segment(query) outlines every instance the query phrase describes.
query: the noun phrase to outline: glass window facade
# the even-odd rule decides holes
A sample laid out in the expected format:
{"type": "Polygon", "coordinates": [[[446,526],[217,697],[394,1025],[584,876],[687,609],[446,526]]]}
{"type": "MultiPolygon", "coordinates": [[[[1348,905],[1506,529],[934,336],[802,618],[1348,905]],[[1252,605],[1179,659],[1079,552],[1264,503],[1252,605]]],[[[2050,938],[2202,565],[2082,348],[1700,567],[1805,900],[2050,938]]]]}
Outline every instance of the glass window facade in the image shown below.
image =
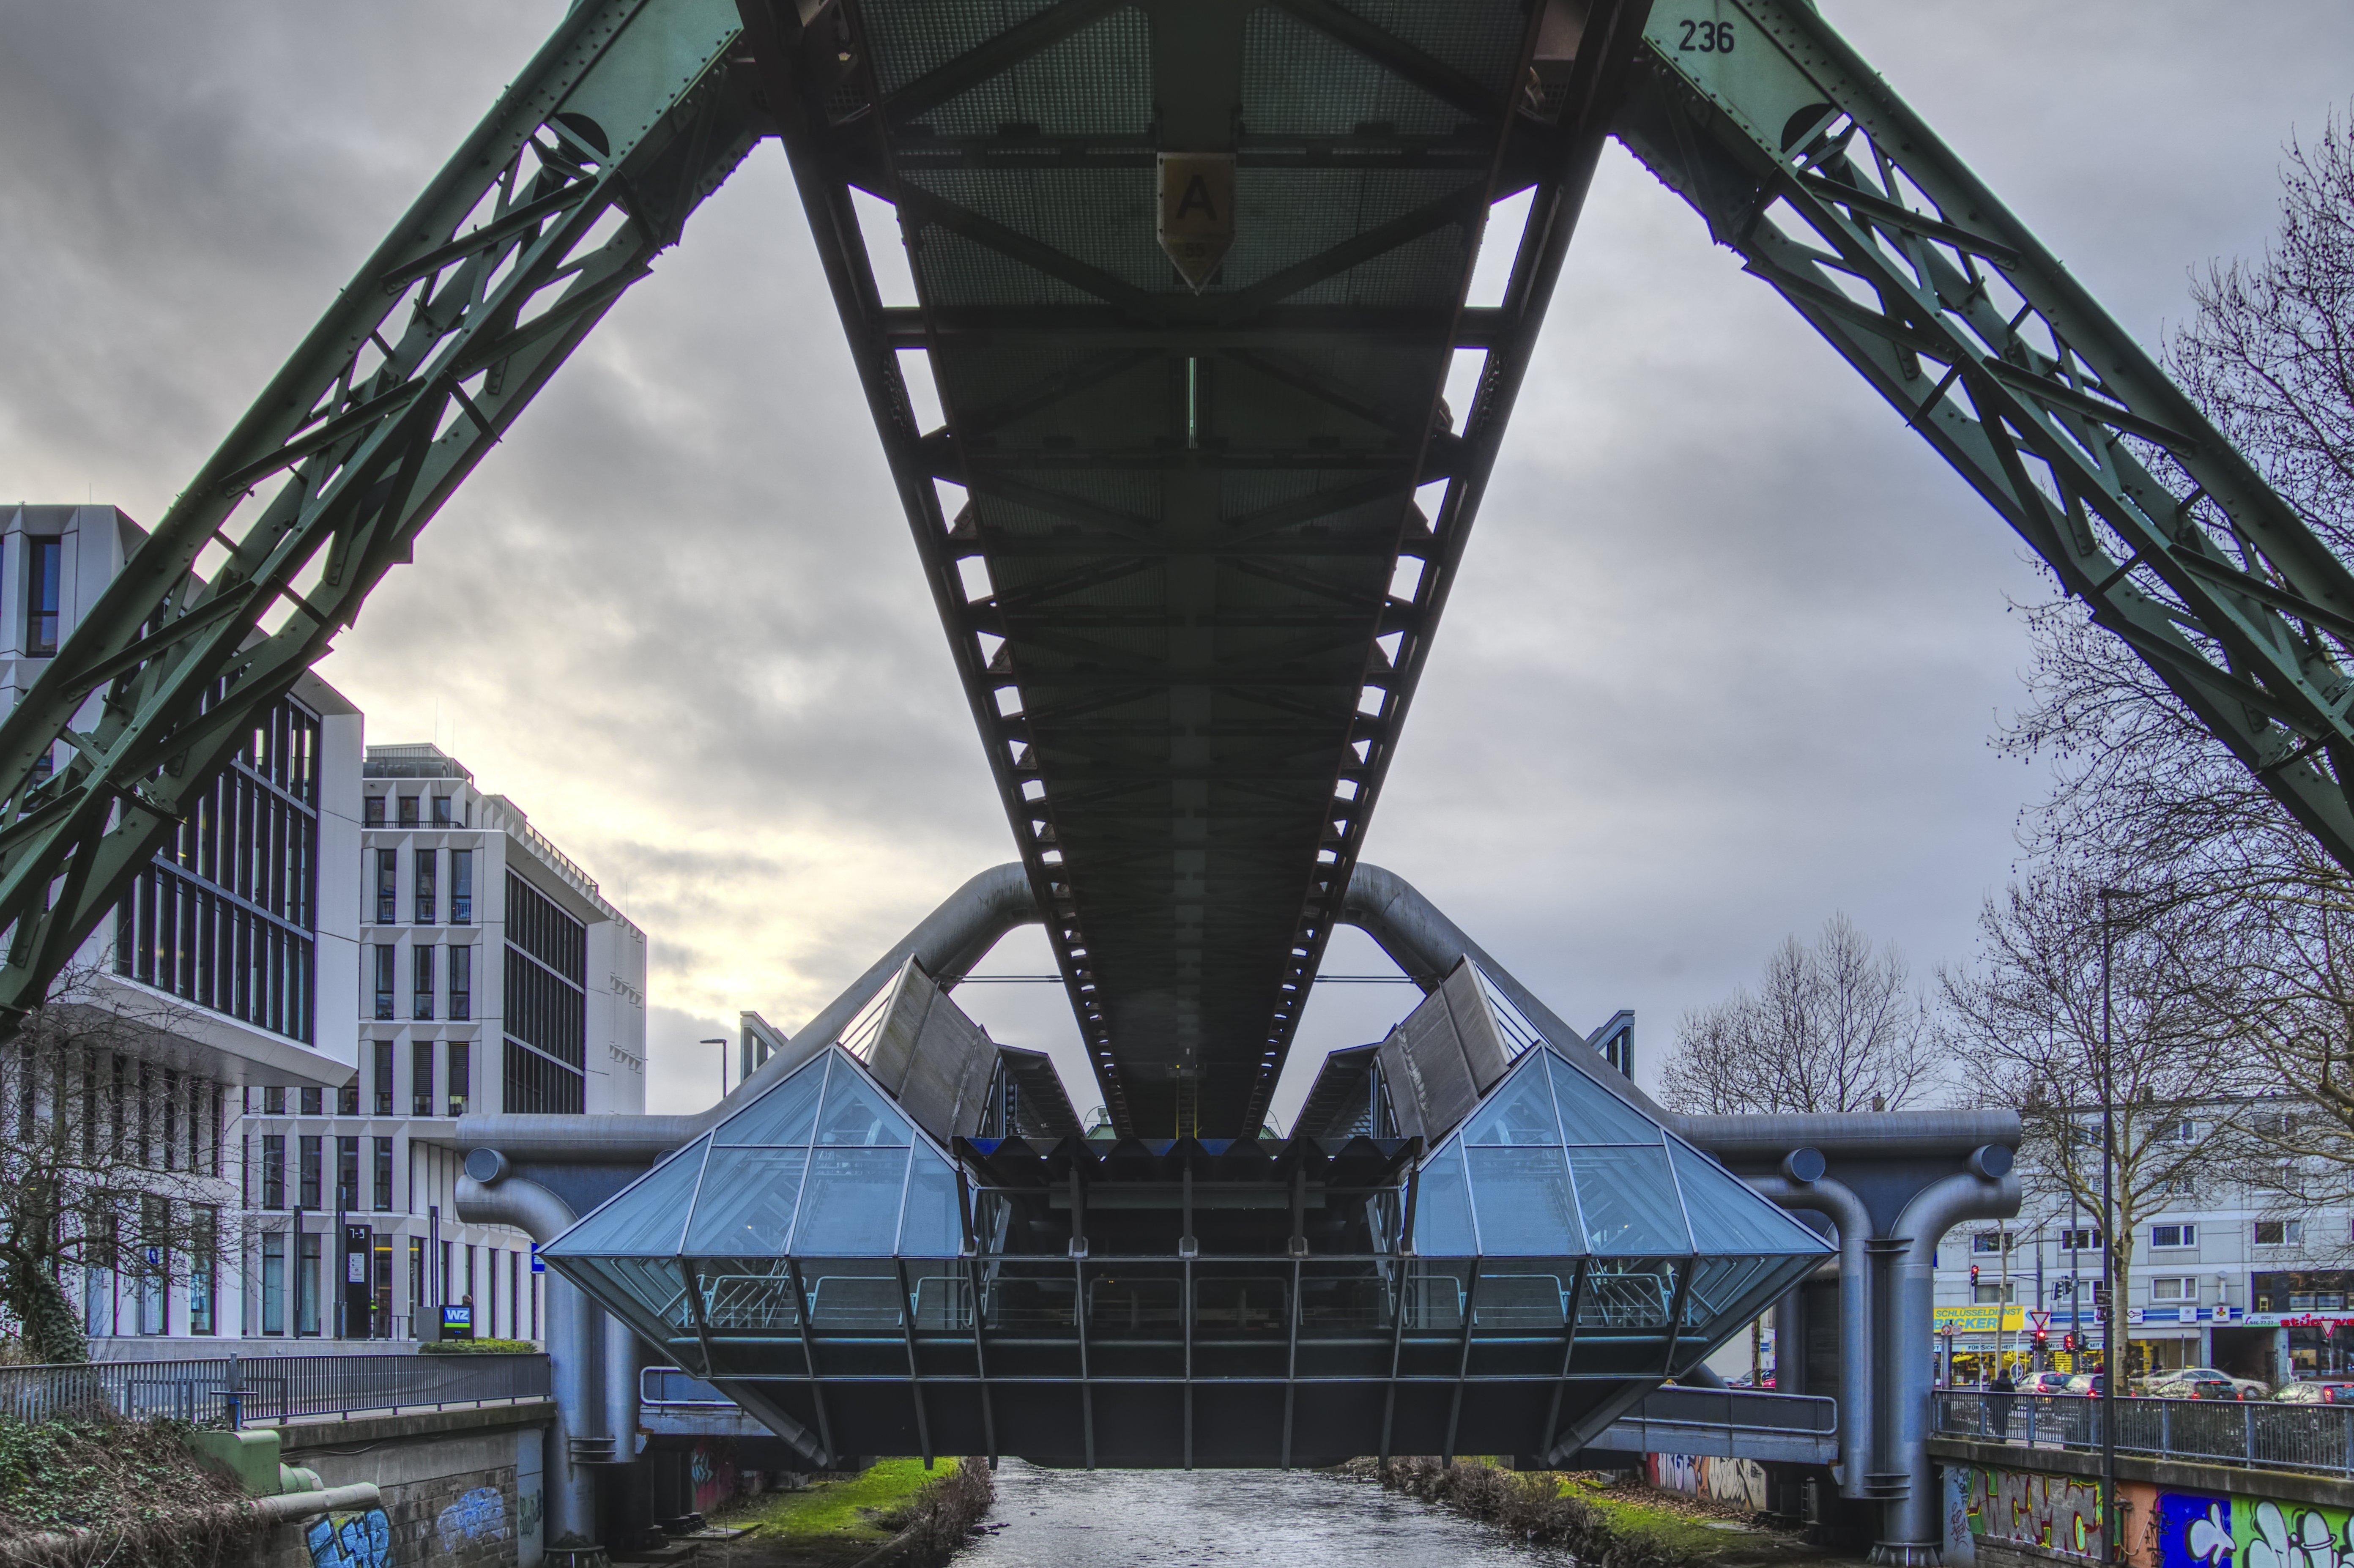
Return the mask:
{"type": "Polygon", "coordinates": [[[448,1017],[455,1022],[472,1020],[472,948],[453,944],[449,949],[449,978],[448,1017]]]}
{"type": "Polygon", "coordinates": [[[27,570],[27,611],[24,645],[28,657],[48,657],[56,654],[61,632],[62,540],[54,536],[28,536],[25,539],[27,570]]]}
{"type": "Polygon", "coordinates": [[[412,1002],[412,1019],[428,1022],[434,1018],[437,991],[435,972],[437,948],[431,945],[421,942],[412,948],[413,992],[412,1002]]]}
{"type": "Polygon", "coordinates": [[[290,697],[259,717],[244,747],[195,804],[173,838],[117,906],[115,972],[170,992],[192,1003],[305,1044],[313,1041],[319,716],[290,697]]]}
{"type": "Polygon", "coordinates": [[[473,851],[457,849],[451,851],[451,922],[454,924],[471,924],[473,919],[472,899],[473,892],[473,851]]]}
{"type": "Polygon", "coordinates": [[[586,927],[511,870],[505,880],[505,939],[502,1025],[505,1037],[504,1085],[506,1112],[578,1113],[585,1108],[586,927]]]}

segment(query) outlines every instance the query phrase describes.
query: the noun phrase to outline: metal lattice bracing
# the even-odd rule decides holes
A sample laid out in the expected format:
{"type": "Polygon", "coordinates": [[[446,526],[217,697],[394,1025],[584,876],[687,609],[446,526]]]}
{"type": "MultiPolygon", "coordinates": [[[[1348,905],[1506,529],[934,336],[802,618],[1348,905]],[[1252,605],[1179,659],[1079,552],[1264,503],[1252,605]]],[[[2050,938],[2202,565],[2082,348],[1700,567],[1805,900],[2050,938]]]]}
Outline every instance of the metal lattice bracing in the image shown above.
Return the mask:
{"type": "Polygon", "coordinates": [[[1819,16],[1797,0],[1657,0],[1621,133],[1628,146],[1708,220],[1712,234],[1791,302],[2013,527],[2105,627],[2125,640],[2342,863],[2354,866],[2354,815],[2346,787],[2354,765],[2354,687],[2343,662],[2354,641],[2354,576],[2063,267],[1819,16]]]}

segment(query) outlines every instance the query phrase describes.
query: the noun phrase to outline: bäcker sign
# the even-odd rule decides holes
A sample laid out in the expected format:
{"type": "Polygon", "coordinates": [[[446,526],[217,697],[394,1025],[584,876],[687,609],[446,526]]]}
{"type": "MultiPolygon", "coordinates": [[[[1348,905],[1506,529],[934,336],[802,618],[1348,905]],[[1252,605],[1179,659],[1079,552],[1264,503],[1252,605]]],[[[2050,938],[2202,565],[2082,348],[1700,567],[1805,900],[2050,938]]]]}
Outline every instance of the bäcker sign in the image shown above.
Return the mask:
{"type": "Polygon", "coordinates": [[[2024,1328],[2024,1309],[2020,1305],[1935,1307],[1933,1311],[1934,1327],[1937,1332],[1975,1333],[2017,1331],[2024,1328]]]}

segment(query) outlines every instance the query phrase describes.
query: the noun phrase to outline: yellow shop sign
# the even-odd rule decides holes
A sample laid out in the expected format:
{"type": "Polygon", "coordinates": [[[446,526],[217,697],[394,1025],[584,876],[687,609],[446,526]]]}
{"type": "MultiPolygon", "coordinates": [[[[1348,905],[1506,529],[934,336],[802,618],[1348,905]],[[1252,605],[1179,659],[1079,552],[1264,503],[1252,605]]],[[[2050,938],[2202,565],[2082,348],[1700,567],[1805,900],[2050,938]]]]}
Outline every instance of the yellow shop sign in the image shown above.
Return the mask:
{"type": "Polygon", "coordinates": [[[1939,1332],[1973,1333],[2011,1332],[2024,1329],[2024,1308],[2019,1305],[1999,1306],[1989,1304],[1934,1308],[1933,1314],[1935,1330],[1939,1332]]]}

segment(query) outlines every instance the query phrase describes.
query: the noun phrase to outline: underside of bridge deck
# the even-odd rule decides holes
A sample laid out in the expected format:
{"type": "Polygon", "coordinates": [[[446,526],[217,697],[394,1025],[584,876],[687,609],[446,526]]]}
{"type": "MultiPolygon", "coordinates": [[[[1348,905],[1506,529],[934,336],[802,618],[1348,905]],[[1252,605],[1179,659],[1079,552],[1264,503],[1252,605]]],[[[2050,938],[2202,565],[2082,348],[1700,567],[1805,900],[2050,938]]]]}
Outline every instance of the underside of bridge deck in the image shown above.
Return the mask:
{"type": "Polygon", "coordinates": [[[974,713],[1113,1123],[1128,1136],[1252,1135],[1263,1120],[1419,673],[1605,124],[1604,69],[1634,42],[1619,5],[1499,1],[1016,0],[992,5],[847,0],[797,40],[751,38],[793,63],[780,121],[974,713]],[[1538,216],[1525,233],[1503,306],[1467,312],[1464,300],[1492,202],[1533,185],[1538,216]],[[850,197],[856,186],[894,203],[920,304],[885,310],[850,197]],[[1448,408],[1441,391],[1458,352],[1486,358],[1469,408],[1448,408]],[[919,429],[901,376],[932,376],[945,422],[919,429]]]}

